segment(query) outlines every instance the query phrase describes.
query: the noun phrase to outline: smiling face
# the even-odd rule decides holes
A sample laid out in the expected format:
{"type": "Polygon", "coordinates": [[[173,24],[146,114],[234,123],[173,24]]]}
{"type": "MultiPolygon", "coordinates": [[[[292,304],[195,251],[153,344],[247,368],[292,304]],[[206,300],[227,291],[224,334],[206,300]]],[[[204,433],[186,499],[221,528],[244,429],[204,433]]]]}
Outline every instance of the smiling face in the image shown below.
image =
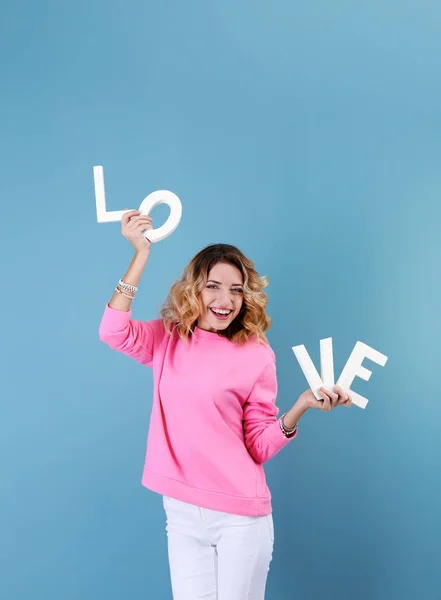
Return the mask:
{"type": "Polygon", "coordinates": [[[239,269],[231,264],[225,263],[218,263],[210,270],[205,288],[201,294],[201,301],[203,308],[202,313],[197,322],[197,327],[210,331],[225,330],[239,314],[243,303],[243,278],[239,269]]]}

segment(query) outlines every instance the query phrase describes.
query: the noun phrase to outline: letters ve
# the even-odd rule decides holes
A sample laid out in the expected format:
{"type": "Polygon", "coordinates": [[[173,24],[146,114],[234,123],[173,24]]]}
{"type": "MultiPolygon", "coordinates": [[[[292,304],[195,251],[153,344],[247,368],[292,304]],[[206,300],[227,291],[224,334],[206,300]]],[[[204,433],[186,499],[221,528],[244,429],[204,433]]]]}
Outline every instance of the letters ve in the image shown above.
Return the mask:
{"type": "MultiPolygon", "coordinates": [[[[316,391],[322,386],[330,390],[334,385],[334,370],[333,359],[332,338],[327,338],[320,341],[321,378],[319,375],[304,345],[293,346],[292,349],[314,395],[318,400],[324,398],[316,391]]],[[[384,366],[389,358],[358,340],[355,346],[345,365],[337,383],[341,388],[347,392],[351,391],[352,400],[354,405],[364,409],[369,400],[349,389],[356,375],[366,381],[370,379],[372,372],[362,366],[363,359],[367,358],[379,365],[384,366]]]]}

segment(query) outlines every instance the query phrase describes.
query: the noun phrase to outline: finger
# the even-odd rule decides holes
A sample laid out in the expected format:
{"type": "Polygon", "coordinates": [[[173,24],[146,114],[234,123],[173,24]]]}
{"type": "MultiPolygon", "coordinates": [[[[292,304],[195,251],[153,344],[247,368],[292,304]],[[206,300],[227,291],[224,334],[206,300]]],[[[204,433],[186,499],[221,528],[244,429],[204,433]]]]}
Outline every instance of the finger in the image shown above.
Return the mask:
{"type": "Polygon", "coordinates": [[[343,404],[347,401],[348,397],[348,395],[341,387],[336,385],[335,387],[334,385],[334,389],[338,394],[338,399],[337,404],[343,404]]]}
{"type": "Polygon", "coordinates": [[[329,396],[329,392],[324,388],[320,388],[319,391],[320,393],[323,397],[323,411],[327,411],[331,410],[331,400],[329,396]]]}
{"type": "Polygon", "coordinates": [[[142,236],[144,233],[144,232],[152,229],[151,225],[149,226],[143,226],[139,227],[136,231],[136,233],[138,236],[142,236]]]}
{"type": "Polygon", "coordinates": [[[135,215],[139,215],[140,214],[139,211],[133,210],[124,209],[124,210],[128,210],[127,212],[123,214],[122,219],[122,224],[124,225],[128,223],[135,215]]]}
{"type": "Polygon", "coordinates": [[[328,396],[330,400],[330,403],[332,408],[336,406],[338,402],[338,394],[335,393],[327,389],[323,388],[328,396]]]}
{"type": "Polygon", "coordinates": [[[140,210],[129,210],[123,214],[123,217],[125,217],[129,220],[141,214],[139,211],[140,210]]]}
{"type": "Polygon", "coordinates": [[[151,224],[151,220],[145,217],[139,216],[134,216],[129,222],[126,227],[126,230],[129,232],[134,231],[141,226],[147,227],[146,226],[150,224],[151,224]]]}
{"type": "Polygon", "coordinates": [[[134,215],[130,218],[130,222],[132,223],[147,222],[152,222],[152,221],[151,217],[149,217],[142,215],[134,215]]]}
{"type": "Polygon", "coordinates": [[[333,389],[339,396],[347,396],[346,392],[339,385],[335,385],[333,389]]]}
{"type": "Polygon", "coordinates": [[[351,406],[352,402],[352,398],[348,393],[348,399],[343,403],[343,407],[344,406],[348,408],[351,406]]]}
{"type": "Polygon", "coordinates": [[[330,392],[331,399],[331,403],[333,407],[337,406],[339,402],[339,395],[332,392],[330,392]]]}

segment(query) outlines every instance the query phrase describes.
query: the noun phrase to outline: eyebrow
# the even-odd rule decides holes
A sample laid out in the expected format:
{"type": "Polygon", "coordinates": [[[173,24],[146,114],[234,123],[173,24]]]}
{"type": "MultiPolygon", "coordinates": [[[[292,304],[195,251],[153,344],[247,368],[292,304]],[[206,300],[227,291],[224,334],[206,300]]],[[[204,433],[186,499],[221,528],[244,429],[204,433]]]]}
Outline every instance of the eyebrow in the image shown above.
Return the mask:
{"type": "MultiPolygon", "coordinates": [[[[212,280],[208,280],[207,284],[209,282],[210,282],[220,285],[222,285],[222,283],[218,281],[212,280]]],[[[232,284],[231,288],[232,287],[243,287],[243,284],[232,284]]]]}

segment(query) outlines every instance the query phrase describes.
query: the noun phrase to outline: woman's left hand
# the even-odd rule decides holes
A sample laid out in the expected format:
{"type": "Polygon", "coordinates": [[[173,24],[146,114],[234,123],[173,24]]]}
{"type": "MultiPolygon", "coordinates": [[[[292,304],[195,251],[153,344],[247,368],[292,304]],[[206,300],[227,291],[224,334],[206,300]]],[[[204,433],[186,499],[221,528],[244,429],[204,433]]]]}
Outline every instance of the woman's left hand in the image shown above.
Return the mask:
{"type": "Polygon", "coordinates": [[[311,390],[307,390],[300,396],[299,400],[304,402],[307,408],[313,408],[325,411],[329,411],[337,406],[341,405],[346,407],[350,407],[352,403],[352,399],[349,393],[346,393],[341,387],[336,385],[333,389],[333,391],[328,390],[322,386],[318,391],[323,398],[323,400],[317,400],[311,390]]]}
{"type": "Polygon", "coordinates": [[[324,400],[317,400],[314,395],[311,389],[309,388],[301,394],[296,402],[289,411],[285,414],[283,419],[285,426],[289,429],[293,428],[298,422],[300,418],[309,408],[313,408],[325,411],[329,411],[339,405],[350,407],[352,403],[352,399],[349,393],[346,393],[340,386],[334,386],[333,391],[330,391],[321,386],[318,391],[324,400]]]}
{"type": "Polygon", "coordinates": [[[318,401],[323,403],[323,410],[327,411],[331,410],[337,406],[342,405],[346,407],[350,407],[352,403],[352,399],[350,395],[343,390],[340,386],[334,386],[334,391],[332,392],[328,391],[326,388],[322,387],[319,389],[320,393],[324,398],[324,401],[318,401]]]}

